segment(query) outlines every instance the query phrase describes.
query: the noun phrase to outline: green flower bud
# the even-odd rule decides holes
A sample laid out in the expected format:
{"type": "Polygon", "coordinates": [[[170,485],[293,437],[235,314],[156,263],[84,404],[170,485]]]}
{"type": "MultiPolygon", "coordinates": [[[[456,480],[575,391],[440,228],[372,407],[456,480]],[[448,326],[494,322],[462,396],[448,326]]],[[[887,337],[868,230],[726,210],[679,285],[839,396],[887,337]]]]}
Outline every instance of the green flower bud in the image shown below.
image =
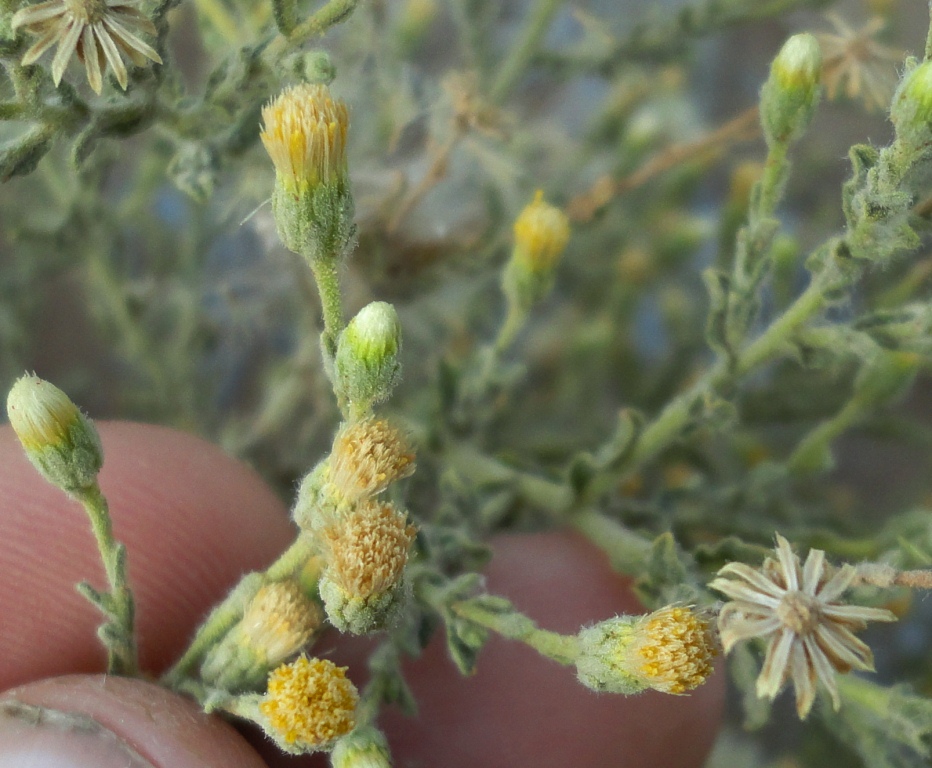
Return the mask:
{"type": "Polygon", "coordinates": [[[383,734],[378,730],[370,726],[360,726],[338,741],[330,756],[332,768],[391,768],[390,755],[387,742],[383,734]]]}
{"type": "Polygon", "coordinates": [[[889,404],[906,394],[915,378],[923,358],[916,353],[905,351],[893,351],[881,350],[861,370],[855,381],[854,394],[858,401],[875,406],[889,404]]]}
{"type": "Polygon", "coordinates": [[[700,686],[712,672],[712,659],[718,651],[708,622],[689,607],[673,605],[644,616],[620,616],[581,630],[578,636],[581,651],[576,663],[578,677],[582,683],[593,690],[629,694],[638,693],[648,688],[671,694],[681,694],[700,686]]]}
{"type": "Polygon", "coordinates": [[[373,404],[386,400],[399,380],[400,370],[399,354],[401,347],[401,328],[394,306],[385,302],[373,302],[362,309],[350,322],[340,336],[334,361],[336,390],[339,396],[349,402],[358,414],[366,413],[373,404]]]}
{"type": "Polygon", "coordinates": [[[103,452],[98,434],[90,420],[86,418],[64,392],[48,382],[34,375],[25,375],[18,380],[10,390],[7,401],[7,411],[10,422],[30,461],[47,481],[69,494],[74,494],[94,486],[103,463],[103,452]]]}
{"type": "Polygon", "coordinates": [[[898,135],[914,144],[920,144],[926,142],[932,129],[932,61],[927,61],[920,64],[904,75],[893,99],[891,109],[891,119],[898,135]]]}
{"type": "Polygon", "coordinates": [[[329,85],[334,79],[337,72],[329,54],[324,51],[318,50],[304,52],[296,55],[291,63],[292,68],[296,75],[308,83],[329,85]]]}
{"type": "Polygon", "coordinates": [[[810,122],[820,95],[820,82],[822,63],[821,48],[813,35],[804,33],[795,35],[787,40],[772,63],[769,77],[761,91],[761,119],[768,144],[784,144],[796,140],[804,133],[810,122]]]}

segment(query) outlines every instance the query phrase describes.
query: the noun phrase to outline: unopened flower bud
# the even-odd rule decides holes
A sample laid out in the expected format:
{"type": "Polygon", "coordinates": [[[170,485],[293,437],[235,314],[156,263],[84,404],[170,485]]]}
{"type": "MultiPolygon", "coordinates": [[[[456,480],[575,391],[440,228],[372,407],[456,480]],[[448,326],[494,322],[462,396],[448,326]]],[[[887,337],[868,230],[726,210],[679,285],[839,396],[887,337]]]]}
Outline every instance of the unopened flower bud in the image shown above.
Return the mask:
{"type": "Polygon", "coordinates": [[[922,362],[922,357],[915,352],[879,350],[862,368],[854,382],[854,397],[866,405],[880,406],[889,404],[906,394],[916,375],[922,362]]]}
{"type": "Polygon", "coordinates": [[[265,680],[270,670],[300,651],[323,622],[323,613],[319,606],[307,597],[296,582],[289,580],[266,584],[259,589],[247,605],[242,619],[221,642],[214,646],[208,654],[201,670],[202,678],[216,687],[231,691],[247,690],[254,688],[265,680]]]}
{"type": "Polygon", "coordinates": [[[332,768],[391,768],[390,755],[387,742],[383,734],[378,730],[370,726],[360,726],[346,736],[339,740],[331,753],[330,758],[332,768]]]}
{"type": "Polygon", "coordinates": [[[394,306],[385,302],[373,302],[362,308],[341,333],[338,343],[334,364],[335,372],[335,386],[339,396],[348,401],[357,413],[365,413],[375,404],[387,399],[399,380],[400,370],[401,328],[394,306]]]}
{"type": "Polygon", "coordinates": [[[772,62],[769,77],[761,91],[761,119],[768,144],[786,144],[799,138],[809,125],[819,98],[822,61],[821,50],[815,36],[803,32],[788,39],[772,62]]]}
{"type": "Polygon", "coordinates": [[[358,691],[346,675],[346,668],[337,666],[328,660],[312,659],[302,656],[293,662],[279,666],[269,677],[267,692],[258,706],[260,726],[285,751],[292,754],[303,754],[319,751],[328,751],[334,747],[338,739],[349,733],[355,725],[358,691]]]}
{"type": "Polygon", "coordinates": [[[388,504],[369,502],[360,505],[322,530],[320,535],[326,565],[320,579],[319,588],[329,620],[339,630],[356,634],[364,634],[382,629],[389,625],[403,604],[406,595],[403,580],[410,547],[417,529],[408,523],[405,513],[388,504]]]}
{"type": "Polygon", "coordinates": [[[355,240],[354,205],[349,185],[345,149],[349,122],[347,106],[341,101],[333,99],[326,84],[302,84],[288,88],[262,109],[263,126],[260,137],[275,166],[276,182],[272,200],[273,211],[280,236],[286,247],[314,262],[341,257],[350,250],[355,240]]]}
{"type": "Polygon", "coordinates": [[[712,672],[712,660],[718,651],[709,623],[692,609],[685,606],[668,606],[653,613],[640,617],[620,616],[581,630],[579,634],[581,653],[577,663],[577,672],[581,683],[594,690],[628,694],[638,693],[648,688],[671,694],[681,694],[700,686],[712,672]]]}
{"type": "Polygon", "coordinates": [[[920,64],[904,75],[893,98],[890,115],[898,136],[918,146],[929,140],[932,129],[932,61],[927,61],[920,64]]]}
{"type": "Polygon", "coordinates": [[[74,494],[95,486],[103,461],[103,451],[97,431],[90,420],[85,417],[65,393],[50,383],[34,375],[24,375],[12,386],[7,399],[7,411],[10,422],[30,461],[47,481],[69,494],[74,494]]]}
{"type": "Polygon", "coordinates": [[[543,298],[549,291],[552,285],[555,268],[567,245],[570,234],[569,219],[562,210],[544,201],[542,191],[538,190],[533,201],[524,208],[514,223],[514,250],[503,275],[503,289],[510,299],[525,311],[543,298]]]}

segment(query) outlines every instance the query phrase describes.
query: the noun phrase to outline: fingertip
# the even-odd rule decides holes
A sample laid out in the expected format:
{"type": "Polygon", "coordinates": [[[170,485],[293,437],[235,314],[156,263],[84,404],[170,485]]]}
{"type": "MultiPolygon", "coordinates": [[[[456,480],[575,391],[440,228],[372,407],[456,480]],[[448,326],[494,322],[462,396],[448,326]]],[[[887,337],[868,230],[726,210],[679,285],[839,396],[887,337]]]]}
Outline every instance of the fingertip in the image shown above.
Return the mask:
{"type": "MultiPolygon", "coordinates": [[[[285,508],[256,474],[209,443],[181,432],[153,426],[125,423],[98,424],[106,454],[100,484],[109,502],[116,538],[127,545],[130,582],[137,600],[137,627],[143,668],[158,672],[178,656],[194,629],[209,609],[249,570],[265,567],[287,546],[293,536],[285,508]]],[[[28,680],[61,674],[102,670],[104,655],[94,634],[101,617],[73,588],[84,579],[99,589],[107,584],[85,513],[77,503],[43,481],[28,463],[10,428],[0,428],[0,568],[6,577],[0,581],[0,645],[5,651],[0,663],[0,689],[28,680]]]]}
{"type": "Polygon", "coordinates": [[[217,717],[205,715],[194,702],[182,698],[159,686],[142,681],[116,677],[75,675],[35,682],[7,692],[0,701],[0,766],[27,765],[45,768],[255,768],[264,768],[265,764],[234,729],[217,717]]]}

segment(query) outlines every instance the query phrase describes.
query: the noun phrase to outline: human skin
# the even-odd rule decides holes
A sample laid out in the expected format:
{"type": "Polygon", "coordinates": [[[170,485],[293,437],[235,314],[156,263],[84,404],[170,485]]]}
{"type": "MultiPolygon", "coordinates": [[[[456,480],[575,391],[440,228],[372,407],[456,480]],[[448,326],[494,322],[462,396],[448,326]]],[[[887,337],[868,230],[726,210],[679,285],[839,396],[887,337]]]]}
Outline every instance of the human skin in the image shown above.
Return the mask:
{"type": "MultiPolygon", "coordinates": [[[[113,765],[129,766],[123,748],[159,768],[199,768],[327,765],[324,757],[286,758],[246,728],[245,736],[217,717],[202,715],[194,704],[149,683],[101,676],[104,657],[94,633],[100,617],[73,589],[77,580],[103,586],[103,574],[83,510],[59,491],[47,485],[29,465],[10,429],[0,429],[0,612],[0,690],[9,689],[4,698],[63,712],[85,714],[101,725],[101,749],[113,747],[113,765]]],[[[632,697],[591,693],[577,682],[572,673],[519,644],[494,637],[480,656],[477,674],[463,679],[448,658],[440,632],[421,657],[406,664],[409,682],[421,705],[413,720],[389,709],[379,721],[388,736],[396,766],[515,766],[595,768],[605,766],[687,768],[703,764],[721,718],[724,686],[721,671],[690,696],[676,697],[653,693],[632,697]]],[[[247,571],[267,566],[295,535],[285,508],[255,473],[198,438],[163,428],[124,423],[99,424],[106,458],[100,484],[111,505],[116,536],[128,547],[130,579],[137,599],[139,644],[143,670],[155,677],[179,655],[202,617],[247,571]]],[[[582,624],[641,610],[626,584],[592,545],[568,533],[502,536],[493,543],[495,556],[486,572],[489,590],[506,596],[548,630],[575,632],[582,624]]],[[[36,765],[79,765],[78,729],[69,727],[69,715],[42,726],[25,724],[8,704],[0,721],[0,768],[16,764],[24,752],[47,744],[53,756],[36,765]]],[[[360,686],[365,680],[365,652],[370,642],[327,633],[313,651],[349,667],[349,676],[360,686]]],[[[97,753],[86,764],[110,768],[97,753]]],[[[95,729],[84,729],[79,738],[94,740],[95,729]]]]}

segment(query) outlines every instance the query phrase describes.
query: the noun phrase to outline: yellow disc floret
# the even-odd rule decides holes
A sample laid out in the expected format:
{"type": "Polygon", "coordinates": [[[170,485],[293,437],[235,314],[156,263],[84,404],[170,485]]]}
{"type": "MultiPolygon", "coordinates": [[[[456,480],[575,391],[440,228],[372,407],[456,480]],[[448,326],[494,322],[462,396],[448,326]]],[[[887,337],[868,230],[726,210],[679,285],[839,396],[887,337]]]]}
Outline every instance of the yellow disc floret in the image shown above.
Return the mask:
{"type": "Polygon", "coordinates": [[[702,684],[712,671],[712,660],[717,652],[709,623],[689,607],[681,606],[668,606],[644,617],[634,634],[632,644],[627,650],[627,664],[633,673],[643,678],[649,687],[671,694],[680,694],[693,689],[702,684]]]}
{"type": "Polygon", "coordinates": [[[259,708],[272,735],[292,751],[308,752],[331,749],[337,739],[351,731],[355,725],[355,712],[358,700],[358,691],[345,674],[346,668],[337,666],[328,660],[312,659],[302,656],[293,662],[281,665],[270,674],[266,695],[259,708]]]}

